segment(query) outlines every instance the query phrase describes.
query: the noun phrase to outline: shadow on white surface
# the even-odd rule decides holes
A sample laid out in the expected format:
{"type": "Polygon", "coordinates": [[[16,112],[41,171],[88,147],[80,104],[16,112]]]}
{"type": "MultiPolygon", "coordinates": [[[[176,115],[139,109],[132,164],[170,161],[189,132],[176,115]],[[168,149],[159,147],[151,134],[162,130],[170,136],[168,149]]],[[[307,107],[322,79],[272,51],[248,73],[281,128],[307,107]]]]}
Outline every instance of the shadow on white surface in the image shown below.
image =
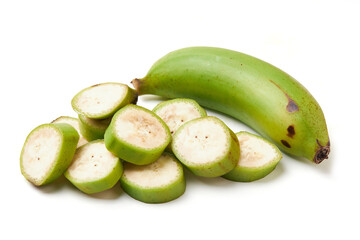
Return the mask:
{"type": "MultiPolygon", "coordinates": [[[[221,177],[209,178],[197,176],[193,174],[188,170],[184,167],[184,173],[186,178],[187,184],[201,183],[204,184],[211,186],[225,188],[223,187],[228,187],[228,188],[232,187],[237,184],[239,184],[239,182],[232,181],[221,177]]],[[[268,175],[261,179],[252,182],[263,183],[271,182],[273,181],[280,177],[284,172],[284,167],[283,165],[280,161],[279,163],[273,171],[268,175]]],[[[243,183],[246,184],[246,182],[243,183]]]]}
{"type": "Polygon", "coordinates": [[[123,193],[123,191],[120,185],[120,182],[117,182],[112,188],[98,193],[90,194],[87,195],[88,197],[93,198],[107,200],[114,200],[119,198],[123,193]]]}
{"type": "Polygon", "coordinates": [[[331,151],[328,159],[324,159],[320,164],[316,164],[312,162],[307,159],[299,157],[288,155],[284,153],[283,152],[285,160],[288,161],[296,161],[300,162],[310,168],[322,173],[327,175],[331,175],[335,159],[334,149],[331,149],[331,151]]]}
{"type": "Polygon", "coordinates": [[[72,185],[63,175],[60,177],[52,183],[48,184],[49,185],[39,186],[39,187],[34,185],[29,182],[29,186],[30,185],[43,193],[48,194],[55,194],[60,192],[64,190],[74,192],[76,193],[85,195],[86,197],[98,199],[110,200],[119,198],[123,193],[123,191],[120,185],[120,182],[118,182],[110,189],[97,193],[91,194],[87,194],[83,193],[73,185],[72,185]]]}
{"type": "Polygon", "coordinates": [[[262,183],[266,183],[274,181],[279,178],[283,175],[284,175],[284,170],[285,172],[284,166],[281,160],[277,165],[275,169],[270,173],[266,176],[265,177],[255,181],[255,182],[262,183]]]}
{"type": "Polygon", "coordinates": [[[63,175],[58,178],[58,179],[51,183],[43,186],[36,186],[32,184],[31,185],[38,190],[42,191],[41,192],[49,194],[57,192],[64,188],[69,188],[71,184],[64,176],[65,175],[63,175]]]}

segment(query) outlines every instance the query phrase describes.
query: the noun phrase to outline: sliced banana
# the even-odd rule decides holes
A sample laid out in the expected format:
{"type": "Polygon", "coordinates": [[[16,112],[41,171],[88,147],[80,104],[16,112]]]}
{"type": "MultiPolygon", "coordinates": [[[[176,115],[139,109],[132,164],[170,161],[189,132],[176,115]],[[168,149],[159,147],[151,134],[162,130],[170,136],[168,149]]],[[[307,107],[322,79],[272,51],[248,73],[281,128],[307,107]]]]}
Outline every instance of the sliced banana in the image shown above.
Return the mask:
{"type": "MultiPolygon", "coordinates": [[[[152,111],[157,114],[167,125],[172,135],[173,135],[180,126],[189,121],[198,118],[207,116],[206,111],[195,101],[191,99],[179,98],[170,100],[159,103],[152,111]]],[[[171,152],[171,142],[166,149],[167,151],[171,152]]]]}
{"type": "Polygon", "coordinates": [[[120,180],[121,185],[125,192],[129,194],[132,197],[140,201],[148,203],[164,203],[175,199],[181,196],[185,191],[186,185],[182,166],[172,154],[167,153],[163,153],[156,161],[150,164],[141,166],[125,162],[124,165],[124,173],[120,180]]]}
{"type": "Polygon", "coordinates": [[[119,180],[123,172],[122,164],[119,159],[107,150],[103,140],[97,140],[88,143],[77,149],[71,164],[65,173],[65,177],[75,186],[84,193],[90,194],[100,192],[112,188],[119,180]]]}
{"type": "Polygon", "coordinates": [[[35,185],[40,186],[52,182],[62,175],[69,165],[74,155],[79,139],[79,134],[71,125],[64,123],[59,123],[51,124],[42,124],[30,132],[26,140],[23,147],[20,158],[20,166],[23,176],[29,181],[35,185]]]}
{"type": "Polygon", "coordinates": [[[149,110],[142,107],[130,104],[119,110],[114,116],[110,124],[105,133],[104,138],[106,146],[113,154],[126,161],[139,165],[143,165],[151,163],[158,159],[171,140],[171,136],[168,126],[156,114],[149,110]]]}
{"type": "Polygon", "coordinates": [[[282,155],[278,148],[270,142],[256,135],[246,132],[240,132],[236,134],[239,141],[240,146],[241,150],[239,161],[236,167],[231,171],[222,177],[234,181],[243,182],[247,182],[256,180],[260,179],[264,177],[274,170],[276,166],[281,159],[282,155]]]}
{"type": "Polygon", "coordinates": [[[72,101],[72,107],[77,113],[93,119],[104,119],[112,116],[117,110],[126,105],[130,103],[136,103],[137,99],[137,95],[135,91],[124,84],[118,83],[113,83],[109,82],[95,85],[85,89],[76,94],[72,101]]]}
{"type": "Polygon", "coordinates": [[[189,121],[198,118],[207,116],[206,111],[195,101],[191,99],[179,98],[170,100],[159,103],[153,110],[168,126],[172,135],[173,135],[180,126],[189,121]]]}
{"type": "Polygon", "coordinates": [[[238,162],[240,152],[238,140],[235,134],[219,119],[215,117],[210,116],[196,119],[190,121],[181,126],[174,135],[171,147],[175,155],[190,171],[199,176],[210,177],[215,177],[223,175],[232,170],[238,162]]]}
{"type": "Polygon", "coordinates": [[[88,142],[81,133],[80,130],[80,124],[79,119],[71,117],[66,116],[62,116],[52,121],[51,123],[65,123],[69,124],[76,129],[79,134],[79,140],[77,146],[78,147],[79,147],[87,143],[88,142]]]}
{"type": "Polygon", "coordinates": [[[105,132],[111,121],[111,117],[104,119],[92,119],[80,114],[78,115],[80,122],[80,131],[83,136],[89,141],[91,141],[99,139],[103,139],[104,137],[105,132]]]}

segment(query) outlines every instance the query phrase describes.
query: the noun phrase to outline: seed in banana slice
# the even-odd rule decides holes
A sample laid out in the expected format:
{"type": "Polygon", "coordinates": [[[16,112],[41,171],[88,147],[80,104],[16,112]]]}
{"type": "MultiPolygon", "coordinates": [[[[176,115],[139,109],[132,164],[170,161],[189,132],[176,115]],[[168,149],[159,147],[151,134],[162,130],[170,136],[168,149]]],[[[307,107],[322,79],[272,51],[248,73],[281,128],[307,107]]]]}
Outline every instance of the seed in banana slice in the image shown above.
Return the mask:
{"type": "Polygon", "coordinates": [[[105,133],[104,138],[107,149],[114,154],[125,161],[133,163],[137,165],[143,165],[151,163],[157,160],[171,140],[170,130],[161,118],[151,111],[140,106],[129,104],[117,112],[112,119],[110,124],[105,133]]]}
{"type": "Polygon", "coordinates": [[[206,177],[216,177],[221,176],[232,170],[238,163],[240,151],[238,140],[235,134],[219,119],[215,117],[210,116],[196,119],[190,121],[181,126],[174,135],[171,147],[175,155],[188,169],[196,175],[206,177]]]}
{"type": "Polygon", "coordinates": [[[111,117],[117,110],[126,105],[130,103],[136,103],[137,99],[137,95],[135,91],[124,84],[118,83],[110,83],[106,83],[98,84],[82,90],[72,99],[72,106],[75,111],[79,114],[83,115],[89,118],[98,119],[103,119],[111,117]]]}
{"type": "Polygon", "coordinates": [[[120,180],[121,185],[125,192],[135,199],[147,203],[164,203],[175,199],[181,196],[185,191],[186,185],[182,166],[172,154],[164,152],[156,161],[150,164],[141,166],[130,163],[124,162],[124,173],[120,180]]]}
{"type": "Polygon", "coordinates": [[[71,117],[66,116],[62,116],[52,121],[51,123],[65,123],[69,124],[76,129],[79,134],[79,140],[77,146],[77,148],[87,143],[88,143],[88,139],[87,141],[81,133],[80,130],[80,124],[79,119],[71,117]]]}
{"type": "Polygon", "coordinates": [[[198,118],[207,116],[206,111],[195,101],[191,99],[178,98],[176,99],[170,100],[159,103],[153,110],[168,126],[170,130],[171,134],[174,134],[179,127],[185,123],[191,120],[198,118]]]}
{"type": "Polygon", "coordinates": [[[236,134],[239,141],[240,147],[241,148],[239,161],[236,167],[231,171],[223,176],[225,178],[233,181],[244,182],[248,182],[260,179],[264,177],[274,170],[276,166],[281,159],[282,155],[278,148],[270,142],[256,135],[246,132],[240,132],[236,134]]]}
{"type": "Polygon", "coordinates": [[[80,114],[78,115],[80,122],[80,131],[83,136],[89,141],[91,141],[99,139],[103,139],[104,137],[105,132],[111,121],[111,117],[104,119],[92,119],[80,114]]]}
{"type": "Polygon", "coordinates": [[[50,183],[62,175],[70,164],[74,155],[79,139],[79,134],[72,126],[66,123],[57,123],[44,124],[37,127],[29,134],[23,146],[20,158],[20,166],[23,176],[30,182],[38,186],[50,183]]]}
{"type": "Polygon", "coordinates": [[[122,164],[119,159],[107,150],[104,143],[104,140],[97,140],[88,143],[77,149],[71,164],[65,173],[65,177],[75,186],[84,193],[90,194],[100,192],[112,188],[119,180],[123,172],[122,164]]]}

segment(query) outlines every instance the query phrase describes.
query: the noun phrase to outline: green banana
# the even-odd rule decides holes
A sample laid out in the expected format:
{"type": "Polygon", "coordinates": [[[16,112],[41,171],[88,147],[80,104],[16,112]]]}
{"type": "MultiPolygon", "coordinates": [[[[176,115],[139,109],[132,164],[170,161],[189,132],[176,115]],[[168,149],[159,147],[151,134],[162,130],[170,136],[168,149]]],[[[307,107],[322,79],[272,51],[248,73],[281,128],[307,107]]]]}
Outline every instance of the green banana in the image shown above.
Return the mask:
{"type": "Polygon", "coordinates": [[[242,53],[226,49],[209,47],[190,47],[171,52],[156,62],[143,79],[134,79],[132,82],[139,95],[152,94],[170,98],[192,98],[201,105],[227,114],[243,122],[265,137],[271,140],[285,152],[292,155],[306,158],[318,164],[328,157],[330,150],[330,143],[325,118],[320,106],[311,94],[297,81],[285,72],[266,62],[242,53]]]}

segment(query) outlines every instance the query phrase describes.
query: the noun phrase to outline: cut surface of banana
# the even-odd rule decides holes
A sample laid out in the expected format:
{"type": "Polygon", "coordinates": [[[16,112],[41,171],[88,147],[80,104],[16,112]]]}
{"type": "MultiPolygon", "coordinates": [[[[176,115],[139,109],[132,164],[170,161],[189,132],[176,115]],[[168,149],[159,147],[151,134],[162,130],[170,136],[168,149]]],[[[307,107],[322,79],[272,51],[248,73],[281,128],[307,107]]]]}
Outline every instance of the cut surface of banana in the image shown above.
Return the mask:
{"type": "Polygon", "coordinates": [[[119,180],[123,172],[122,164],[118,158],[107,150],[103,140],[97,140],[88,143],[77,149],[71,164],[65,173],[66,178],[81,191],[88,194],[100,192],[112,188],[119,180]]]}
{"type": "Polygon", "coordinates": [[[52,121],[51,123],[65,123],[69,124],[76,129],[79,134],[79,139],[77,147],[79,147],[87,143],[89,141],[81,134],[80,129],[80,124],[79,119],[71,117],[66,116],[62,116],[52,121]]]}
{"type": "Polygon", "coordinates": [[[184,193],[186,188],[182,165],[178,161],[172,154],[167,153],[163,153],[156,161],[150,164],[141,166],[125,162],[124,165],[124,173],[120,180],[122,188],[132,197],[140,201],[148,203],[161,203],[170,201],[176,199],[184,193]]]}
{"type": "Polygon", "coordinates": [[[79,138],[79,134],[71,125],[64,123],[57,123],[55,124],[43,124],[34,129],[28,136],[23,147],[20,158],[20,166],[23,176],[29,181],[35,185],[40,186],[51,182],[57,179],[61,175],[62,175],[69,165],[75,152],[79,138]]]}
{"type": "Polygon", "coordinates": [[[136,103],[137,99],[137,95],[135,91],[124,84],[118,83],[113,83],[109,82],[95,85],[85,89],[76,94],[72,101],[72,106],[75,111],[79,114],[81,114],[89,118],[98,119],[104,119],[110,117],[119,109],[127,104],[132,103],[136,103]]]}
{"type": "Polygon", "coordinates": [[[156,114],[149,110],[142,107],[130,104],[119,110],[114,116],[109,126],[106,131],[104,136],[106,147],[117,156],[126,161],[139,165],[148,164],[158,159],[171,140],[171,136],[168,126],[156,114]]]}
{"type": "Polygon", "coordinates": [[[219,119],[215,117],[202,117],[188,122],[181,126],[174,135],[171,147],[175,155],[190,171],[199,176],[210,177],[215,177],[223,175],[233,169],[237,164],[239,156],[239,144],[235,134],[219,119]]]}
{"type": "Polygon", "coordinates": [[[170,130],[171,134],[174,134],[179,127],[185,123],[191,120],[198,118],[207,116],[206,111],[195,101],[191,99],[179,98],[170,100],[159,103],[153,110],[168,126],[170,130]]]}
{"type": "Polygon", "coordinates": [[[236,134],[238,138],[241,150],[240,155],[239,161],[236,167],[231,171],[222,177],[230,180],[243,182],[247,182],[257,180],[264,177],[274,170],[276,166],[281,159],[282,155],[278,148],[270,142],[256,135],[246,132],[240,132],[236,134]]]}
{"type": "Polygon", "coordinates": [[[103,139],[104,137],[105,132],[111,121],[111,117],[104,119],[92,119],[80,114],[78,115],[80,122],[80,126],[79,124],[81,134],[89,141],[91,141],[99,139],[103,139]]]}

